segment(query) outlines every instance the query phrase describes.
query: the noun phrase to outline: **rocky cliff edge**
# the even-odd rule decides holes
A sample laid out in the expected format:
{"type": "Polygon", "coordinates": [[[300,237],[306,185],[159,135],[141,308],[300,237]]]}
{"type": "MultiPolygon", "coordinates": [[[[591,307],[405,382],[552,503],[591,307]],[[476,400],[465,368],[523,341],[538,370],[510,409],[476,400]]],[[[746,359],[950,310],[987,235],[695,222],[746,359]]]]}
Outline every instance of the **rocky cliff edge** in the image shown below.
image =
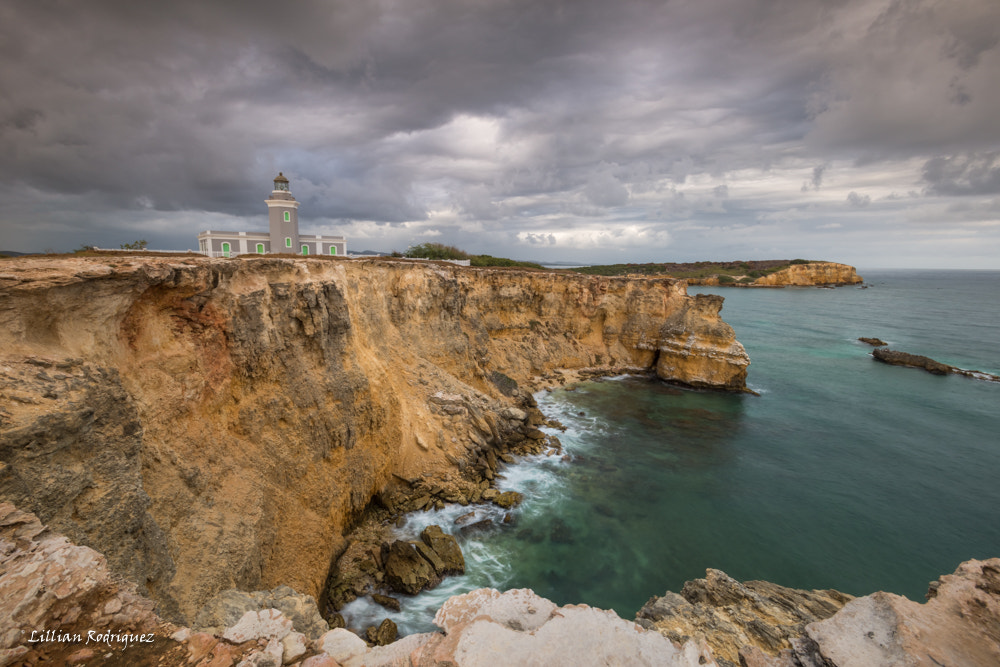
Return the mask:
{"type": "Polygon", "coordinates": [[[800,591],[765,582],[737,582],[711,569],[706,579],[688,582],[681,593],[652,599],[638,614],[638,623],[627,622],[612,612],[581,605],[558,606],[526,589],[502,592],[482,588],[447,600],[434,618],[441,631],[412,635],[384,646],[372,646],[345,628],[326,630],[310,597],[304,605],[282,604],[295,594],[288,591],[264,598],[282,608],[251,608],[215,634],[179,628],[158,618],[151,603],[109,572],[104,557],[88,548],[77,546],[42,525],[35,516],[0,502],[0,608],[0,667],[16,664],[187,665],[209,667],[298,665],[302,667],[533,665],[560,666],[598,664],[675,666],[762,667],[986,666],[1000,664],[1000,559],[969,561],[931,585],[925,605],[885,592],[854,599],[829,591],[800,591]],[[302,613],[302,606],[313,606],[312,613],[302,613]]]}
{"type": "Polygon", "coordinates": [[[496,466],[490,450],[501,440],[535,436],[534,421],[515,421],[503,410],[528,403],[534,378],[557,369],[654,370],[663,379],[695,386],[743,390],[749,358],[719,314],[721,298],[687,296],[683,281],[626,279],[505,270],[483,270],[401,261],[270,258],[123,257],[17,258],[0,264],[0,497],[32,512],[71,539],[105,554],[110,568],[157,602],[162,617],[188,622],[208,599],[227,589],[263,590],[284,584],[319,598],[331,564],[347,547],[344,535],[369,504],[400,486],[435,487],[431,481],[496,466]]]}

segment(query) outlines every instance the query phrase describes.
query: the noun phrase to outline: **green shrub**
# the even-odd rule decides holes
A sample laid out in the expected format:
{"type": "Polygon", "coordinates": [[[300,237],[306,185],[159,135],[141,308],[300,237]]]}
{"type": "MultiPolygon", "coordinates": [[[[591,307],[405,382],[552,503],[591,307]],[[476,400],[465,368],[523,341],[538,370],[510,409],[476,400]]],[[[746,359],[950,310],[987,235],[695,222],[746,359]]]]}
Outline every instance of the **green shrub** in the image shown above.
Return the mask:
{"type": "Polygon", "coordinates": [[[408,258],[422,258],[434,260],[462,260],[469,259],[469,255],[465,252],[455,247],[437,243],[424,243],[408,248],[404,256],[408,258]]]}

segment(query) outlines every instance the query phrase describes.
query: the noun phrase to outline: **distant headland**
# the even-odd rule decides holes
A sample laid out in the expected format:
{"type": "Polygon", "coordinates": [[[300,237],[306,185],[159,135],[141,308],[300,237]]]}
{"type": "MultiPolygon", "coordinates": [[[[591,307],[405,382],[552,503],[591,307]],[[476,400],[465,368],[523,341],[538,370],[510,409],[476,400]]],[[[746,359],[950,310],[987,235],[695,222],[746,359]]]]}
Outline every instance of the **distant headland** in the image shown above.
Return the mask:
{"type": "Polygon", "coordinates": [[[616,276],[667,276],[685,280],[692,285],[747,287],[824,286],[854,285],[864,282],[853,266],[827,261],[795,259],[791,260],[776,260],[715,262],[620,264],[589,266],[572,269],[577,272],[593,275],[616,276]]]}

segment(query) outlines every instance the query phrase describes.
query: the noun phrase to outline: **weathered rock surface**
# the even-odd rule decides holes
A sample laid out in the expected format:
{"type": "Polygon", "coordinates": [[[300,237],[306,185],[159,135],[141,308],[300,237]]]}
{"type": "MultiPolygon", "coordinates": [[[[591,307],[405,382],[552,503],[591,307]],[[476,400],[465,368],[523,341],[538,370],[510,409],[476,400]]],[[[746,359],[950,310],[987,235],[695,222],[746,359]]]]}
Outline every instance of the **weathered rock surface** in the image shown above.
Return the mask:
{"type": "Polygon", "coordinates": [[[203,631],[218,634],[237,623],[246,613],[275,609],[291,622],[295,630],[306,635],[311,639],[316,639],[330,629],[320,613],[315,599],[311,596],[298,593],[287,586],[280,586],[270,591],[245,592],[232,589],[222,592],[206,603],[195,617],[193,626],[203,631]]]}
{"type": "Polygon", "coordinates": [[[798,667],[802,665],[831,665],[835,667],[903,666],[922,667],[959,666],[982,667],[1000,664],[1000,558],[984,561],[966,561],[951,575],[943,576],[931,586],[926,604],[920,604],[898,595],[880,592],[851,601],[829,619],[812,623],[806,627],[807,636],[793,643],[793,648],[775,657],[756,655],[746,663],[752,667],[798,667]]]}
{"type": "MultiPolygon", "coordinates": [[[[788,638],[786,649],[781,636],[794,634],[806,618],[826,616],[845,597],[830,591],[796,591],[765,582],[737,583],[716,570],[684,586],[683,595],[652,599],[638,616],[648,631],[609,612],[578,604],[560,607],[526,589],[503,592],[484,588],[448,599],[434,618],[441,632],[412,635],[386,645],[370,647],[355,634],[343,629],[330,630],[311,643],[278,609],[249,611],[218,635],[197,633],[162,622],[152,610],[152,603],[110,574],[102,556],[46,529],[34,516],[0,502],[0,664],[77,664],[95,660],[97,651],[86,646],[87,631],[150,633],[156,641],[146,644],[103,644],[99,652],[112,659],[99,664],[183,664],[209,666],[300,664],[304,667],[416,665],[552,665],[611,664],[636,665],[743,665],[753,667],[983,666],[1000,664],[1000,560],[969,561],[931,585],[926,605],[884,592],[854,599],[827,619],[808,623],[800,636],[788,638]],[[31,642],[30,633],[41,628],[64,636],[79,633],[80,637],[31,642]],[[694,629],[669,640],[671,618],[694,629]],[[722,656],[726,651],[736,647],[735,661],[722,656]]],[[[389,621],[371,631],[373,644],[389,642],[395,628],[389,621]]]]}
{"type": "Polygon", "coordinates": [[[45,660],[47,650],[61,647],[62,642],[31,642],[32,633],[40,634],[49,631],[62,635],[80,634],[86,639],[88,631],[145,634],[161,628],[162,624],[151,601],[137,594],[133,585],[119,585],[102,555],[87,547],[74,545],[65,537],[49,530],[33,514],[21,511],[9,503],[0,504],[0,666],[34,658],[45,660]]]}
{"type": "MultiPolygon", "coordinates": [[[[331,561],[347,547],[343,531],[377,496],[391,501],[402,480],[441,478],[470,467],[492,480],[497,459],[482,452],[506,437],[545,446],[510,426],[521,414],[500,415],[527,392],[517,387],[557,368],[611,367],[654,368],[666,380],[739,389],[748,359],[728,328],[718,318],[718,305],[687,297],[683,281],[622,279],[537,272],[482,270],[402,262],[271,258],[224,259],[129,257],[19,258],[3,262],[0,288],[0,499],[15,500],[60,531],[106,554],[111,570],[139,584],[172,620],[190,621],[208,600],[227,589],[264,590],[283,584],[319,597],[331,561]]],[[[424,502],[444,502],[445,489],[424,502]]]]}
{"type": "Polygon", "coordinates": [[[503,593],[490,589],[480,589],[450,598],[436,614],[435,623],[444,632],[410,636],[408,644],[371,650],[365,657],[364,665],[386,665],[390,664],[488,666],[499,664],[534,666],[566,666],[612,664],[624,665],[691,666],[716,664],[706,648],[691,641],[679,648],[658,633],[645,631],[634,623],[623,620],[614,613],[582,605],[560,607],[526,589],[512,590],[503,593]],[[401,662],[403,649],[408,662],[401,662]]]}
{"type": "Polygon", "coordinates": [[[892,350],[888,348],[878,348],[870,352],[873,358],[886,364],[924,369],[932,374],[939,375],[955,374],[967,377],[994,382],[1000,382],[1000,376],[976,370],[963,369],[936,361],[928,357],[892,350]]]}
{"type": "Polygon", "coordinates": [[[790,640],[804,635],[806,624],[830,617],[851,600],[852,596],[831,590],[809,591],[788,588],[764,581],[738,582],[719,570],[708,569],[705,578],[688,581],[679,595],[672,592],[650,599],[636,615],[637,622],[644,627],[656,630],[673,641],[682,642],[692,638],[707,642],[720,665],[738,665],[740,650],[745,647],[758,647],[768,655],[777,655],[781,650],[791,648],[790,640]]]}
{"type": "Polygon", "coordinates": [[[857,275],[855,267],[843,264],[831,262],[813,262],[804,264],[794,264],[785,269],[776,272],[756,279],[753,284],[761,286],[810,286],[833,285],[852,285],[862,283],[864,279],[857,275]]]}
{"type": "Polygon", "coordinates": [[[696,387],[713,387],[739,391],[746,389],[746,375],[750,360],[742,345],[736,341],[733,329],[718,316],[724,300],[721,296],[697,294],[688,309],[672,313],[660,328],[656,372],[661,379],[669,380],[682,377],[684,383],[696,387]]]}

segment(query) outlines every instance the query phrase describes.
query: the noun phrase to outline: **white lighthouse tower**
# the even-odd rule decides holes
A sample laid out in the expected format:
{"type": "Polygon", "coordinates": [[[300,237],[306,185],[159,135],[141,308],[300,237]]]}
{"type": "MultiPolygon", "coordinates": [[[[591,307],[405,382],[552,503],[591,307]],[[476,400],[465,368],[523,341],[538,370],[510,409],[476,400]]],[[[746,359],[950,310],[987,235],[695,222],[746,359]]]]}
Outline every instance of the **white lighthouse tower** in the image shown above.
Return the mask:
{"type": "Polygon", "coordinates": [[[274,189],[266,201],[269,214],[270,249],[271,253],[284,253],[299,254],[300,250],[297,210],[300,204],[290,193],[288,180],[280,171],[278,176],[274,180],[274,189]]]}

